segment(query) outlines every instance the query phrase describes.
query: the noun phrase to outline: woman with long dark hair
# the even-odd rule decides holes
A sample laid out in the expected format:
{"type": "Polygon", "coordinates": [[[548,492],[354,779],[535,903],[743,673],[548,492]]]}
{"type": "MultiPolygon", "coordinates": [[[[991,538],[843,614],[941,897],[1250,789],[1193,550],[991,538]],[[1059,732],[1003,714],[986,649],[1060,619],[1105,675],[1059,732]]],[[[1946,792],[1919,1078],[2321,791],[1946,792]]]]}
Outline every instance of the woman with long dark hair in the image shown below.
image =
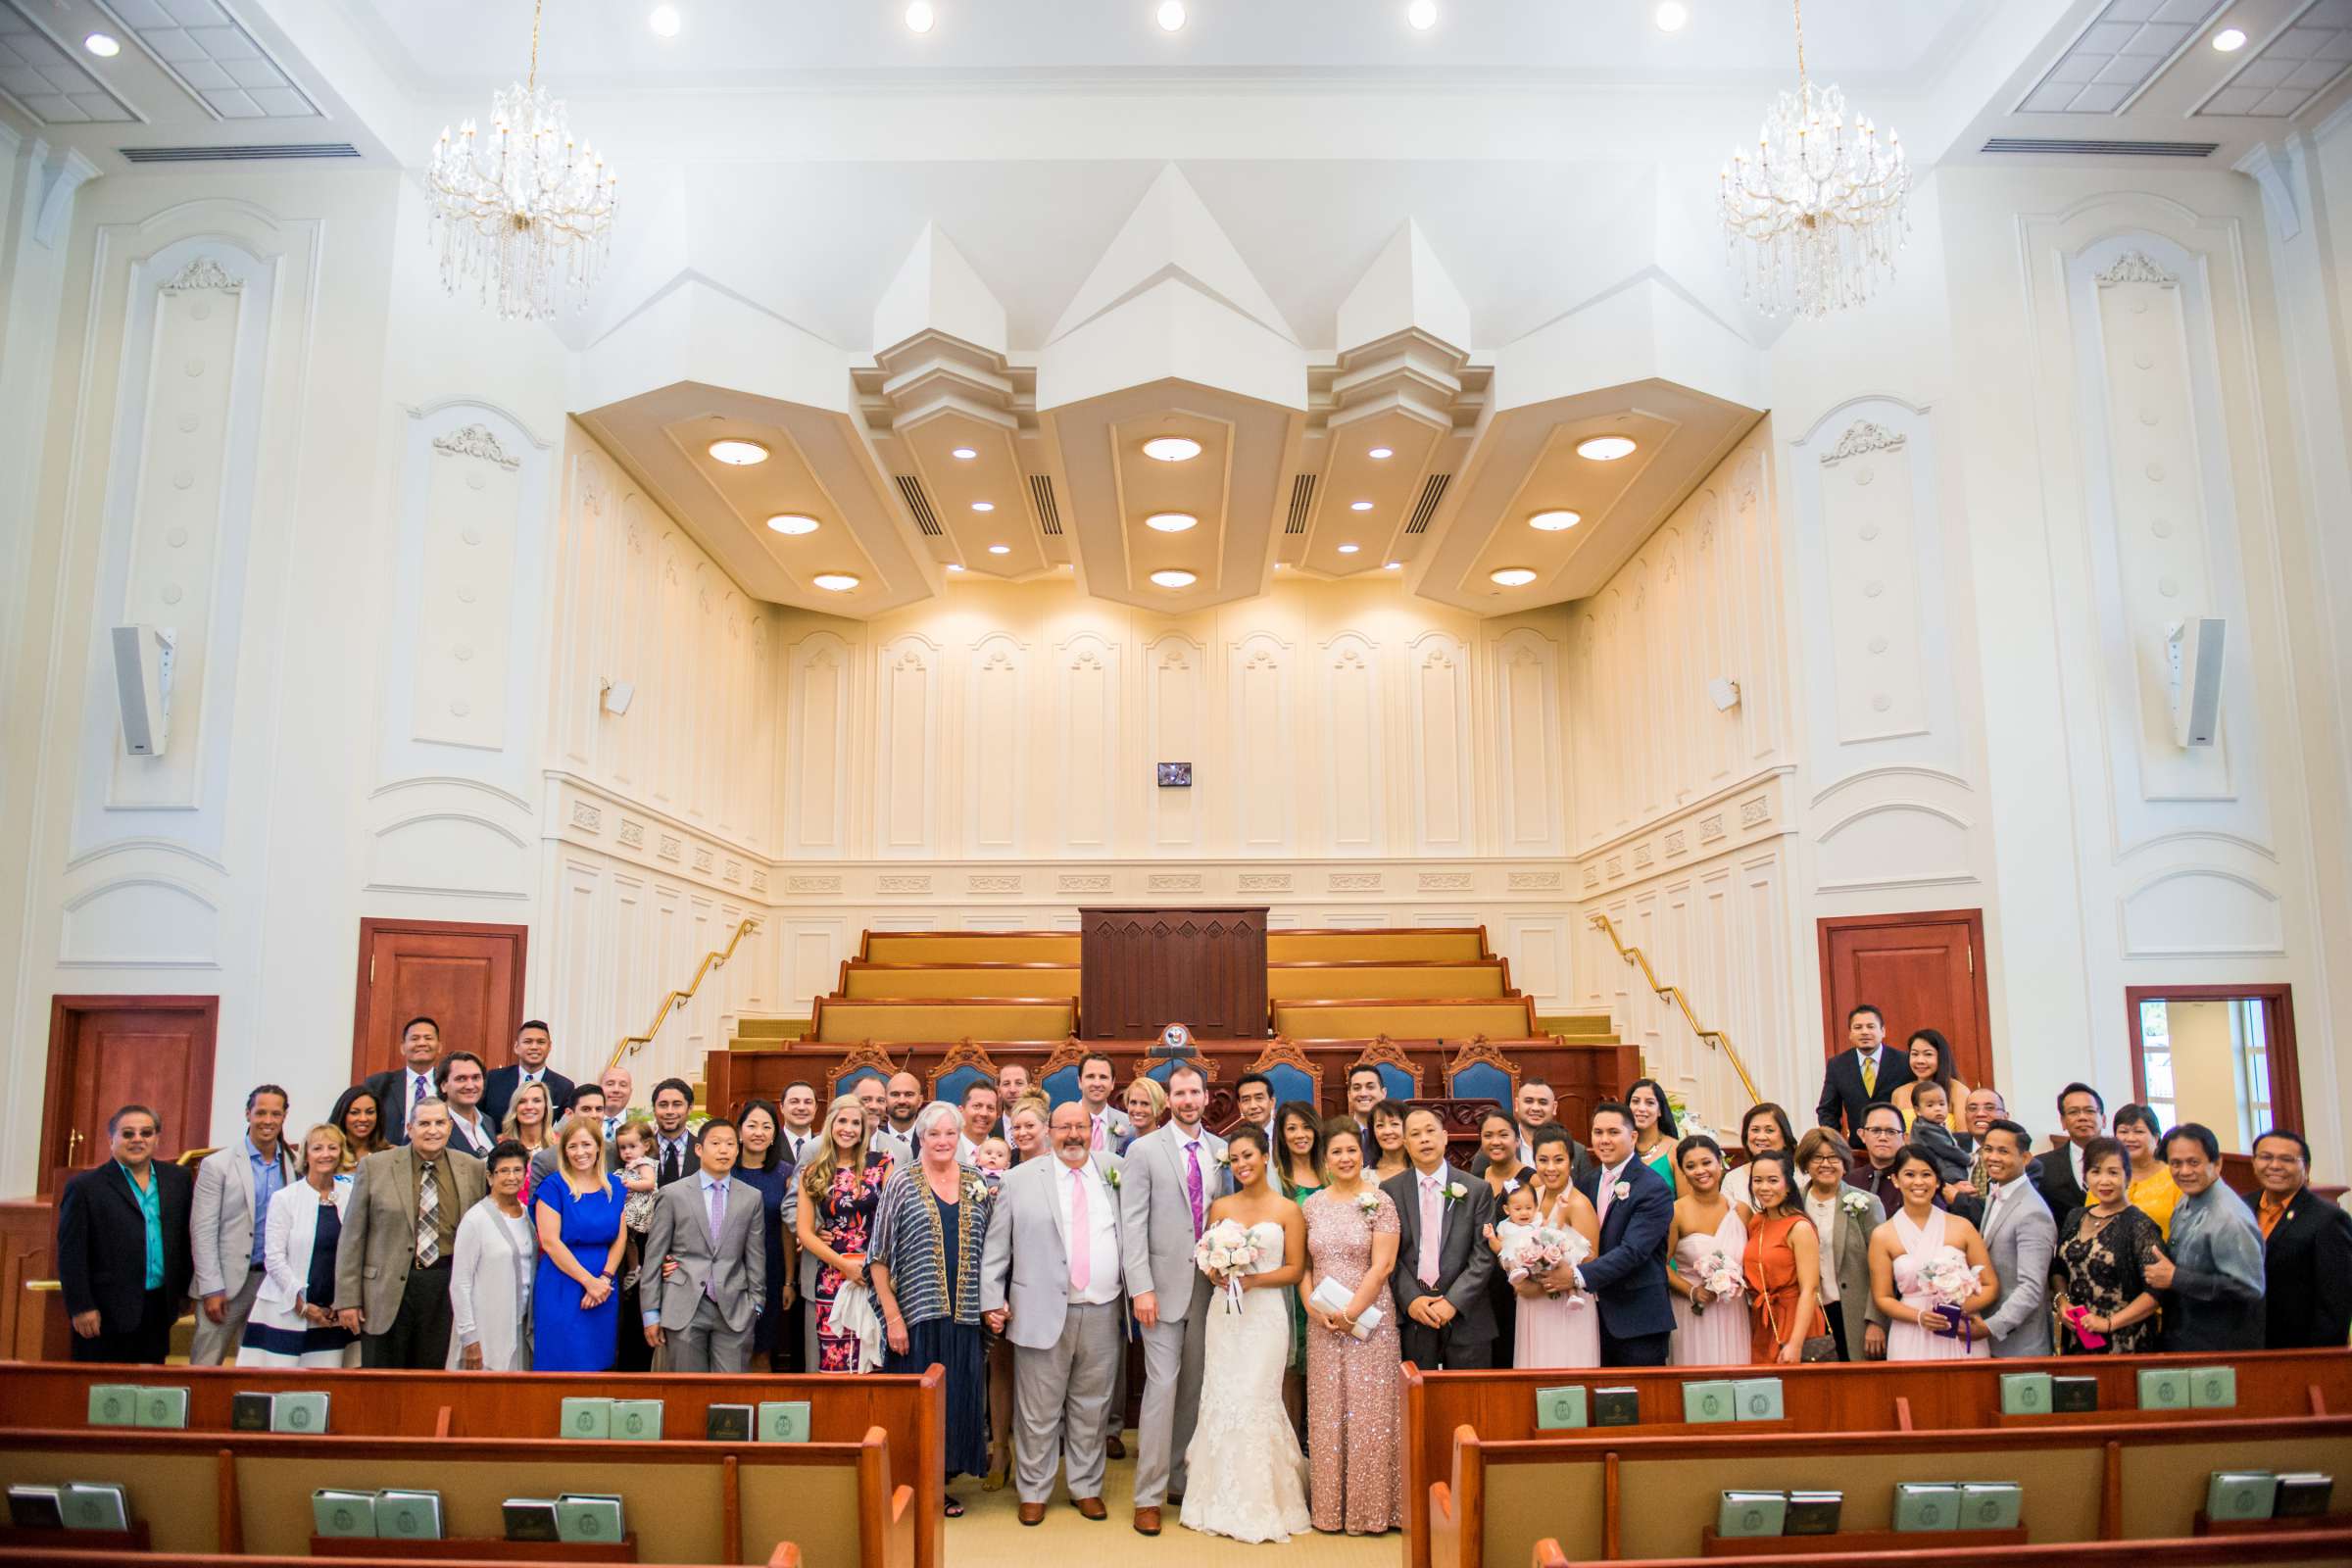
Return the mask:
{"type": "Polygon", "coordinates": [[[1906,1045],[1909,1080],[1895,1087],[1886,1099],[1903,1113],[1907,1127],[1914,1119],[1913,1092],[1920,1083],[1931,1081],[1941,1084],[1945,1092],[1944,1126],[1955,1134],[1966,1130],[1965,1102],[1971,1089],[1954,1074],[1952,1050],[1946,1038],[1936,1029],[1923,1028],[1912,1032],[1906,1045]]]}
{"type": "Polygon", "coordinates": [[[364,1086],[353,1086],[342,1093],[333,1105],[328,1121],[344,1135],[346,1152],[342,1169],[347,1173],[356,1170],[357,1163],[368,1154],[382,1152],[391,1147],[384,1128],[381,1107],[376,1096],[364,1086]]]}
{"type": "Polygon", "coordinates": [[[2145,1214],[2154,1224],[2161,1238],[2169,1241],[2172,1214],[2183,1196],[2160,1153],[2164,1129],[2151,1107],[2143,1103],[2129,1103],[2117,1109],[2112,1124],[2114,1141],[2122,1148],[2127,1159],[2126,1201],[2145,1214]]]}
{"type": "Polygon", "coordinates": [[[1642,1077],[1629,1087],[1625,1099],[1635,1130],[1636,1154],[1679,1194],[1680,1188],[1675,1161],[1679,1131],[1666,1092],[1656,1080],[1642,1077]]]}
{"type": "MultiPolygon", "coordinates": [[[[1740,1146],[1750,1162],[1757,1153],[1775,1150],[1793,1152],[1798,1140],[1788,1112],[1775,1102],[1760,1102],[1751,1106],[1741,1117],[1740,1146]]],[[[1730,1169],[1722,1182],[1722,1193],[1732,1201],[1744,1205],[1749,1202],[1747,1163],[1730,1169]]]]}
{"type": "Polygon", "coordinates": [[[764,1236],[766,1299],[755,1323],[753,1352],[756,1358],[763,1358],[771,1371],[783,1371],[785,1317],[795,1297],[791,1274],[791,1245],[784,1227],[785,1195],[794,1168],[785,1160],[780,1108],[767,1100],[754,1100],[746,1103],[736,1119],[741,1152],[734,1171],[760,1195],[764,1236]]]}

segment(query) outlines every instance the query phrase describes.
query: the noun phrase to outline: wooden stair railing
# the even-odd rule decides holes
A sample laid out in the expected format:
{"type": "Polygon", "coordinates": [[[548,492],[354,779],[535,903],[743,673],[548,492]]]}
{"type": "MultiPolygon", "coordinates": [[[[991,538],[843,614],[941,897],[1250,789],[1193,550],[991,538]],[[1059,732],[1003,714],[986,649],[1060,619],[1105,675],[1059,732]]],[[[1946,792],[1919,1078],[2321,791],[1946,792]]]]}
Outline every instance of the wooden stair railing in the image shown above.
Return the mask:
{"type": "Polygon", "coordinates": [[[1670,1000],[1679,1009],[1695,1036],[1714,1045],[1727,1056],[1749,1097],[1750,1103],[1760,1102],[1762,1097],[1726,1032],[1702,1026],[1686,995],[1679,986],[1661,984],[1642,949],[1625,944],[1608,916],[1597,910],[1589,916],[1589,924],[1607,935],[1619,956],[1639,969],[1655,995],[1670,1000]]]}
{"type": "Polygon", "coordinates": [[[608,1069],[652,1042],[669,1015],[693,998],[708,975],[730,959],[742,939],[760,925],[757,917],[746,917],[739,923],[724,949],[706,954],[686,988],[667,993],[644,1034],[625,1037],[618,1042],[607,1064],[608,1069]]]}

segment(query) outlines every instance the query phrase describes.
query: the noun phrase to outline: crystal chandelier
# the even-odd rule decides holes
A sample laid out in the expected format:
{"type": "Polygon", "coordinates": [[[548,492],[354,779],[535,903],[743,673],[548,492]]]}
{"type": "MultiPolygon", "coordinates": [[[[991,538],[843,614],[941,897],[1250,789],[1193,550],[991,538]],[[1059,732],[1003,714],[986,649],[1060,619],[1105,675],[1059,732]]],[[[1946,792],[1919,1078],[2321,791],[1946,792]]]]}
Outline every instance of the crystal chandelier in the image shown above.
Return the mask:
{"type": "Polygon", "coordinates": [[[1904,214],[1910,172],[1898,137],[1890,130],[1882,143],[1870,120],[1856,116],[1848,129],[1846,105],[1840,89],[1816,87],[1805,74],[1800,3],[1795,6],[1798,89],[1781,93],[1765,119],[1754,155],[1736,149],[1721,177],[1719,205],[1743,295],[1765,315],[1818,317],[1867,301],[1883,270],[1889,276],[1909,226],[1904,214]]]}
{"type": "Polygon", "coordinates": [[[454,139],[445,127],[433,149],[424,174],[445,288],[454,296],[466,280],[504,318],[546,319],[566,306],[579,309],[608,258],[617,177],[591,147],[573,142],[564,105],[536,84],[542,0],[535,0],[529,78],[494,96],[491,130],[482,138],[468,119],[454,139]]]}

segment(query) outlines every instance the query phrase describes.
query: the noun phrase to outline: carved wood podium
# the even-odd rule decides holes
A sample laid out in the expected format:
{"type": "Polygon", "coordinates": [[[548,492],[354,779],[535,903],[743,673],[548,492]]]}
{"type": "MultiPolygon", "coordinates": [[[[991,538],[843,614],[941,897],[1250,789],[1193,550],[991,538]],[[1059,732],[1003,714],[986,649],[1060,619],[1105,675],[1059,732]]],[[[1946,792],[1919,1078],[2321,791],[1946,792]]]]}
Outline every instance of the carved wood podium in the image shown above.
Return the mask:
{"type": "Polygon", "coordinates": [[[1093,1040],[1130,1040],[1152,1037],[1169,1022],[1185,1022],[1198,1037],[1264,1037],[1267,1027],[1266,969],[1266,906],[1159,908],[1081,908],[1081,1036],[1093,1040]]]}

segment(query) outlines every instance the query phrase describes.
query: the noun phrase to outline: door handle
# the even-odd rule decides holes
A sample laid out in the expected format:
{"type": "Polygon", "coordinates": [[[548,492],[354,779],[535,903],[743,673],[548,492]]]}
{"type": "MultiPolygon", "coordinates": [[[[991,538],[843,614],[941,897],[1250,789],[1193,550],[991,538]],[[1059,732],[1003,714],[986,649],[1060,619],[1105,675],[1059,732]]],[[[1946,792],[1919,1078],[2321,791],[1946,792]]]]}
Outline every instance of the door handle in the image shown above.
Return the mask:
{"type": "Polygon", "coordinates": [[[78,1127],[70,1132],[67,1157],[65,1163],[69,1166],[76,1165],[78,1149],[85,1140],[85,1135],[78,1127]]]}

